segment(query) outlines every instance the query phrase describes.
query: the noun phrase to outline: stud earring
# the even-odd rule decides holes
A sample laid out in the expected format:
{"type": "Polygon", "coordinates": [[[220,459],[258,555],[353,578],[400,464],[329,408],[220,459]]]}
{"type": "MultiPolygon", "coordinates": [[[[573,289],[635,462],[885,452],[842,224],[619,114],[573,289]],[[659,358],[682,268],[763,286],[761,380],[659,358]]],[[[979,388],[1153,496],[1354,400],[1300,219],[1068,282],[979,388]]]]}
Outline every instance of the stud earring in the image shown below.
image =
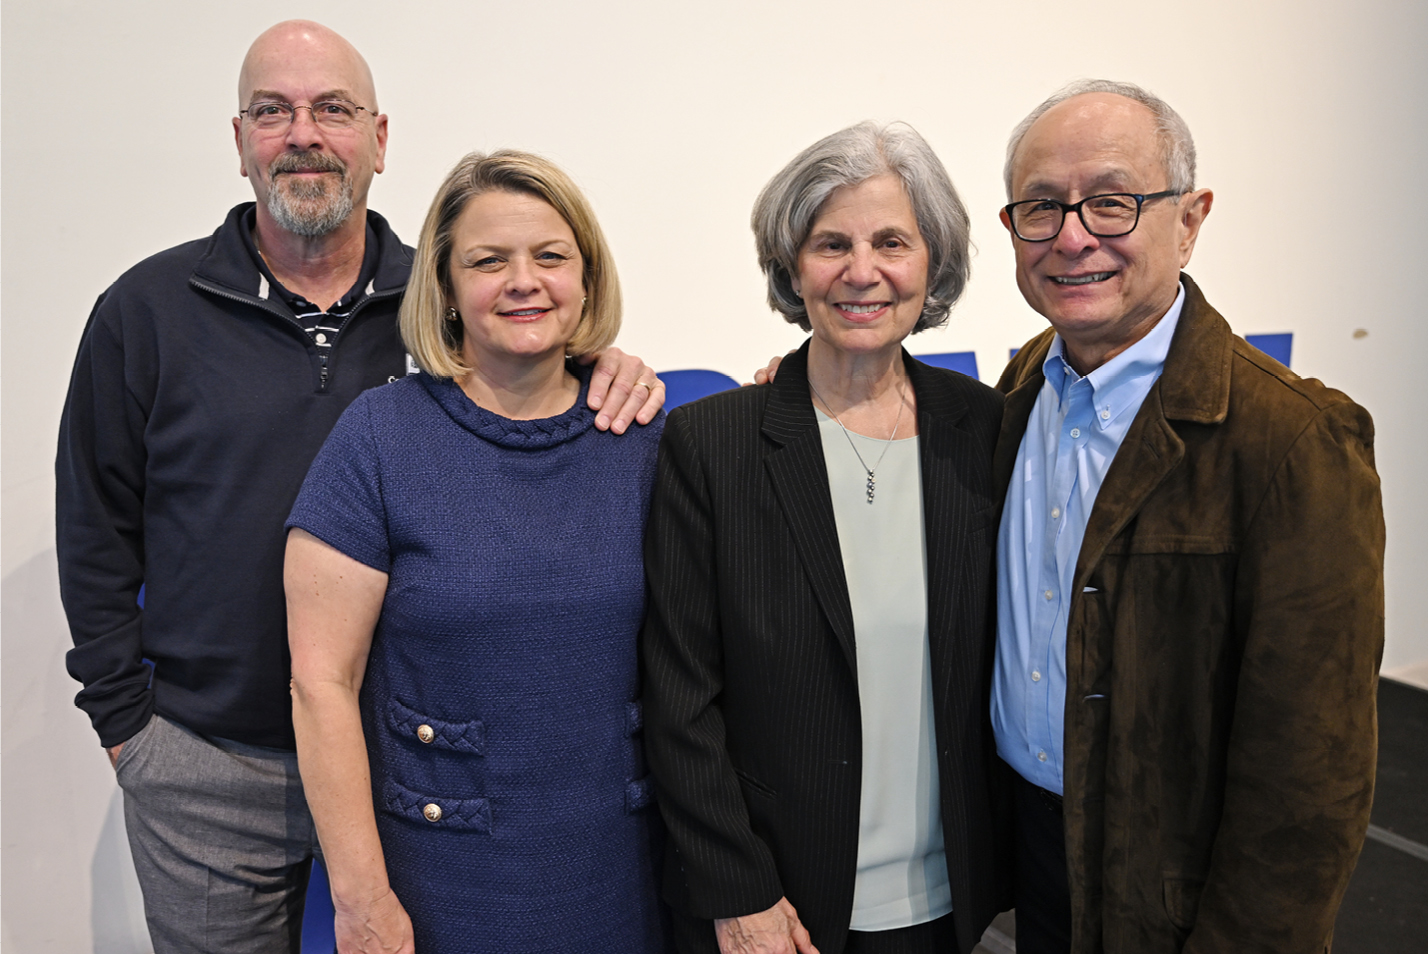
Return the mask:
{"type": "Polygon", "coordinates": [[[444,317],[448,322],[455,322],[460,320],[460,316],[457,310],[453,307],[449,306],[446,310],[444,317]]]}

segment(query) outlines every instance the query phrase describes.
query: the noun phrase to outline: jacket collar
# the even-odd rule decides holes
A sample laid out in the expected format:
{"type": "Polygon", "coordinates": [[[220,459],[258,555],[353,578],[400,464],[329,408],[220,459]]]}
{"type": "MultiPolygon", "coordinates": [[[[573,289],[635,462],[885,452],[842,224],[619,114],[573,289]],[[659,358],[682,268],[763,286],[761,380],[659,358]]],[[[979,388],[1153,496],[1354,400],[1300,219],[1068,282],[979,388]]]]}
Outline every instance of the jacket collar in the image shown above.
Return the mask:
{"type": "Polygon", "coordinates": [[[1186,299],[1181,321],[1171,346],[1159,384],[1161,408],[1168,419],[1204,424],[1221,424],[1227,416],[1230,397],[1231,366],[1234,350],[1234,338],[1228,323],[1206,300],[1203,294],[1191,277],[1181,272],[1181,280],[1186,290],[1186,299]]]}
{"type": "MultiPolygon", "coordinates": [[[[762,433],[780,445],[786,444],[817,425],[817,418],[811,401],[807,370],[809,342],[805,342],[799,349],[784,359],[772,384],[762,423],[762,433]]],[[[919,428],[924,433],[932,420],[940,427],[957,426],[968,412],[966,398],[930,367],[915,360],[904,348],[902,356],[918,406],[919,428]]]]}
{"type": "MultiPolygon", "coordinates": [[[[1187,292],[1183,308],[1162,373],[1138,416],[1144,416],[1147,405],[1153,405],[1163,420],[1178,420],[1202,424],[1221,424],[1227,415],[1230,395],[1230,368],[1235,344],[1229,325],[1207,301],[1195,281],[1183,272],[1179,277],[1187,292]]],[[[997,385],[1007,396],[993,467],[997,487],[1007,487],[1021,441],[1043,383],[1042,365],[1050,350],[1055,334],[1049,327],[1018,351],[997,385]]]]}
{"type": "MultiPolygon", "coordinates": [[[[1227,417],[1234,338],[1226,321],[1209,305],[1193,279],[1181,273],[1186,290],[1186,302],[1162,374],[1145,399],[1101,487],[1086,526],[1073,586],[1078,592],[1108,546],[1184,456],[1185,446],[1172,421],[1211,425],[1222,423],[1227,417]]],[[[994,476],[999,488],[1007,488],[1028,420],[1044,380],[1040,367],[1051,344],[1052,333],[1049,328],[1017,353],[998,386],[1008,394],[994,462],[994,476]]],[[[1068,645],[1068,660],[1081,649],[1068,645]]]]}
{"type": "MultiPolygon", "coordinates": [[[[1212,424],[1223,422],[1228,410],[1231,362],[1234,350],[1233,335],[1228,324],[1206,300],[1198,286],[1188,274],[1181,273],[1180,279],[1186,290],[1185,304],[1158,385],[1165,414],[1170,419],[1212,424]]],[[[1041,369],[1054,340],[1054,331],[1048,328],[1029,342],[1018,352],[998,386],[1020,410],[1023,403],[1028,417],[1044,378],[1041,369]]],[[[1025,425],[1023,417],[1018,435],[1025,425]]]]}
{"type": "Polygon", "coordinates": [[[761,428],[763,434],[779,445],[786,445],[817,426],[816,414],[812,405],[808,384],[807,367],[810,338],[795,352],[787,356],[780,365],[776,378],[771,384],[761,428]]]}
{"type": "MultiPolygon", "coordinates": [[[[218,287],[228,292],[256,302],[261,274],[243,242],[242,234],[249,213],[255,206],[254,201],[237,205],[231,209],[222,225],[213,233],[203,254],[194,269],[191,280],[201,285],[218,287]]],[[[378,244],[378,265],[373,281],[373,295],[399,293],[405,288],[414,256],[411,249],[403,245],[382,216],[368,209],[367,219],[378,244]]]]}

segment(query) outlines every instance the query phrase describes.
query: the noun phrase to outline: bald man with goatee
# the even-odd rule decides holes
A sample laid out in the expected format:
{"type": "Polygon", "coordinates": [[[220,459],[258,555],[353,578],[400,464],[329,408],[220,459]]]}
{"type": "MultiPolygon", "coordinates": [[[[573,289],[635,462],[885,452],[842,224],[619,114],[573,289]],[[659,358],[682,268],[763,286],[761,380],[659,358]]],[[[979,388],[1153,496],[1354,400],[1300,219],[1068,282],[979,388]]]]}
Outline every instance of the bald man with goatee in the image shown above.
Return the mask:
{"type": "MultiPolygon", "coordinates": [[[[233,129],[242,174],[252,183],[256,201],[238,205],[211,236],[161,252],[130,269],[99,297],[84,331],[62,420],[57,461],[57,539],[62,596],[75,643],[67,669],[84,685],[75,702],[89,715],[124,789],[126,822],[155,953],[298,951],[304,893],[317,843],[297,769],[288,690],[289,672],[282,573],[285,518],[312,459],[343,410],[359,393],[414,371],[397,333],[397,314],[413,254],[366,203],[373,176],[384,171],[388,129],[366,61],[346,40],[317,23],[289,20],[257,38],[242,64],[233,129]]],[[[654,377],[640,361],[613,350],[602,356],[589,389],[597,426],[622,432],[632,420],[647,422],[662,403],[662,388],[635,389],[635,381],[654,377]]]]}

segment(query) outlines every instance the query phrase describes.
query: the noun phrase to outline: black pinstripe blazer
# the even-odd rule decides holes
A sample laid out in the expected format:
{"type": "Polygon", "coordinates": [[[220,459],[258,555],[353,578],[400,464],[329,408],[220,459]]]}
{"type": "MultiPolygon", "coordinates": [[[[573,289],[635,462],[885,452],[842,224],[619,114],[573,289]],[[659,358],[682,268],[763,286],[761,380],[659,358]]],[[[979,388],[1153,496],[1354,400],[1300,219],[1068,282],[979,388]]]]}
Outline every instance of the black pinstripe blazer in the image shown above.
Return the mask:
{"type": "MultiPolygon", "coordinates": [[[[676,909],[699,919],[762,912],[787,895],[822,954],[841,954],[851,914],[858,844],[862,746],[853,623],[819,431],[808,391],[806,346],[783,362],[775,384],[726,392],[675,409],[667,420],[644,548],[651,595],[642,641],[646,748],[672,841],[665,868],[665,896],[676,909]]],[[[991,476],[991,459],[1001,416],[1001,395],[965,376],[922,364],[904,354],[918,408],[928,583],[928,619],[944,835],[960,949],[969,952],[999,908],[1008,861],[993,820],[989,760],[995,757],[987,709],[993,645],[994,544],[1001,500],[991,476]]]]}

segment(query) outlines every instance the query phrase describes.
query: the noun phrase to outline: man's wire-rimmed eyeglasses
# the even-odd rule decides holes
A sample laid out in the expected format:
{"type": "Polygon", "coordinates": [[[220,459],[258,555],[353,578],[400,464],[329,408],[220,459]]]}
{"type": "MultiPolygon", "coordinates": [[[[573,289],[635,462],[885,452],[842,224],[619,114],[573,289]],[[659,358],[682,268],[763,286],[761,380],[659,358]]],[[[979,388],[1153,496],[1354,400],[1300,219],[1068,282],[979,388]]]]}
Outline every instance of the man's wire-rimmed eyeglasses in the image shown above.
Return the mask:
{"type": "Polygon", "coordinates": [[[1032,199],[1012,203],[1004,207],[1017,238],[1027,242],[1044,242],[1055,238],[1062,229],[1067,214],[1073,212],[1079,216],[1086,231],[1093,236],[1107,238],[1127,235],[1137,227],[1143,206],[1146,202],[1185,194],[1177,189],[1148,194],[1114,193],[1089,196],[1071,205],[1052,199],[1032,199]]]}
{"type": "Polygon", "coordinates": [[[306,106],[297,106],[281,101],[261,101],[252,103],[247,109],[240,111],[240,116],[246,116],[256,127],[266,130],[285,128],[292,123],[298,109],[307,109],[316,124],[331,129],[345,129],[355,124],[361,112],[372,113],[368,109],[345,100],[329,99],[306,106]]]}

